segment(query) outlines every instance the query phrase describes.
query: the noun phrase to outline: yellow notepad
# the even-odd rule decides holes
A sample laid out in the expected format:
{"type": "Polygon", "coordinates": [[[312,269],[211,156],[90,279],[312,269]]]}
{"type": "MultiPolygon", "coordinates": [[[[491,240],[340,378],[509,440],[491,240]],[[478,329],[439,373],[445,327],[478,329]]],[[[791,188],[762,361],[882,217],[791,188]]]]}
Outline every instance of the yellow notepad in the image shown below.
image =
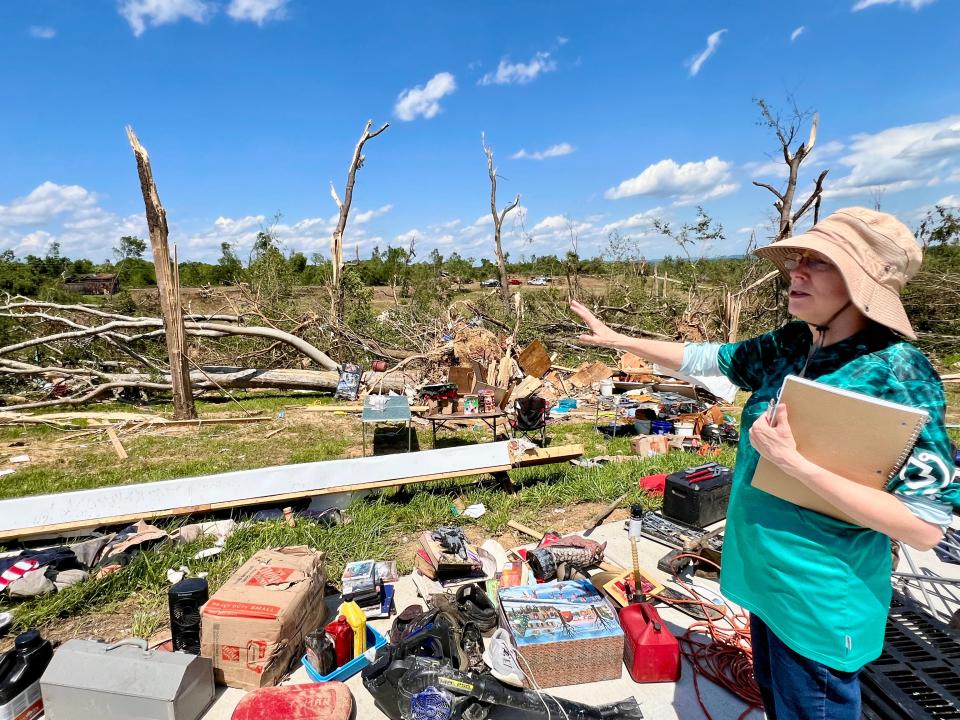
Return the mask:
{"type": "MultiPolygon", "coordinates": [[[[785,378],[779,400],[787,407],[790,426],[801,455],[821,467],[857,483],[877,489],[883,489],[888,481],[905,463],[929,415],[926,411],[790,375],[785,378]]],[[[852,523],[852,519],[815,492],[762,457],[755,471],[752,486],[797,505],[852,523]]]]}

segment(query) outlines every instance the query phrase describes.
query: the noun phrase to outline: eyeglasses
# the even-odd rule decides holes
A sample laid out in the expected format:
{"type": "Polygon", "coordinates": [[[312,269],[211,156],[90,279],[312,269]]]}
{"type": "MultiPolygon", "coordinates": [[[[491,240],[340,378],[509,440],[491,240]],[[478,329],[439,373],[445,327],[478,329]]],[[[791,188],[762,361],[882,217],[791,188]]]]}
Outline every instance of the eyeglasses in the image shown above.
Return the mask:
{"type": "Polygon", "coordinates": [[[806,265],[807,269],[812,272],[823,272],[829,270],[835,269],[835,265],[828,261],[816,258],[804,253],[799,253],[786,258],[783,262],[783,267],[789,271],[797,270],[801,265],[806,265]]]}

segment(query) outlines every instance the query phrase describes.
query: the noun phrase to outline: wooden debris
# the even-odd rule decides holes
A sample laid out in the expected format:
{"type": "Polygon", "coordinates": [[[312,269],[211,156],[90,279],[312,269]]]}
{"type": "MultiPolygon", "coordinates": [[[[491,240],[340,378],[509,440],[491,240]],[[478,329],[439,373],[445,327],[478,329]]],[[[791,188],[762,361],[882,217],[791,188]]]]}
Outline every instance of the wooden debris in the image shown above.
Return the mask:
{"type": "Polygon", "coordinates": [[[118,457],[122,460],[128,459],[128,455],[119,438],[114,428],[112,427],[107,427],[106,430],[107,435],[118,457]]]}
{"type": "Polygon", "coordinates": [[[502,387],[508,387],[512,378],[513,358],[513,345],[512,341],[508,341],[505,353],[499,362],[496,380],[496,384],[502,387]]]}
{"type": "Polygon", "coordinates": [[[613,375],[613,370],[600,362],[588,362],[581,365],[577,370],[574,375],[569,378],[569,382],[575,387],[579,389],[587,388],[594,384],[603,380],[609,378],[613,375]]]}
{"type": "Polygon", "coordinates": [[[265,439],[268,439],[276,435],[286,429],[285,427],[281,427],[271,431],[264,436],[265,439]]]}
{"type": "Polygon", "coordinates": [[[519,354],[518,358],[520,366],[525,373],[536,378],[542,378],[550,369],[550,358],[543,343],[539,340],[534,340],[519,354]]]}
{"type": "Polygon", "coordinates": [[[519,532],[534,538],[539,541],[543,538],[544,534],[515,521],[511,520],[507,522],[507,526],[519,532]]]}
{"type": "Polygon", "coordinates": [[[619,368],[627,373],[650,373],[652,369],[649,363],[639,356],[626,351],[620,359],[619,368]]]}
{"type": "Polygon", "coordinates": [[[510,395],[511,400],[525,398],[536,392],[543,384],[541,380],[529,374],[523,381],[514,388],[510,395]]]}
{"type": "Polygon", "coordinates": [[[466,366],[451,366],[448,372],[448,381],[457,385],[459,394],[469,394],[473,392],[476,381],[476,374],[472,367],[466,366]]]}

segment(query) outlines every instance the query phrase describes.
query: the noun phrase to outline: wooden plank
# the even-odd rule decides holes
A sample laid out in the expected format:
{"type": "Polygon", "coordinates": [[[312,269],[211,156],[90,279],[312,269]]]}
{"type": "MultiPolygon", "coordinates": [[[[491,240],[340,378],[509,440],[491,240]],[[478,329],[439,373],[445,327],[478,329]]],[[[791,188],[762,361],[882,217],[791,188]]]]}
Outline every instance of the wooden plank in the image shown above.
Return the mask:
{"type": "Polygon", "coordinates": [[[461,395],[473,393],[476,378],[476,374],[472,367],[464,366],[451,366],[448,372],[448,381],[457,385],[458,391],[461,395]]]}
{"type": "Polygon", "coordinates": [[[128,455],[119,439],[115,430],[113,427],[107,427],[106,430],[107,435],[118,457],[122,460],[128,459],[128,455]]]}
{"type": "Polygon", "coordinates": [[[137,520],[177,516],[252,505],[269,504],[301,498],[504,472],[517,467],[561,461],[583,453],[583,446],[575,445],[533,450],[511,463],[509,448],[510,442],[501,442],[396,455],[317,462],[233,472],[200,477],[11,499],[0,501],[0,541],[74,532],[106,525],[126,524],[137,520]],[[354,478],[355,482],[343,483],[343,478],[354,478]],[[291,488],[285,492],[275,492],[282,487],[291,488]]]}
{"type": "Polygon", "coordinates": [[[146,423],[146,426],[179,427],[197,427],[209,425],[224,424],[244,424],[270,421],[274,419],[271,415],[261,415],[259,416],[233,417],[217,418],[205,418],[178,420],[165,420],[158,423],[153,421],[146,423]]]}
{"type": "Polygon", "coordinates": [[[515,387],[511,393],[510,398],[511,400],[528,397],[538,390],[543,384],[538,378],[529,375],[515,387]]]}
{"type": "MultiPolygon", "coordinates": [[[[364,407],[359,404],[344,404],[339,405],[304,406],[300,407],[291,406],[284,409],[289,412],[306,413],[334,413],[338,412],[351,413],[361,413],[364,407]]],[[[420,413],[427,412],[429,408],[425,405],[415,405],[410,408],[412,412],[420,413]]]]}
{"type": "Polygon", "coordinates": [[[519,365],[526,374],[537,378],[541,378],[549,371],[551,362],[550,358],[544,345],[540,340],[536,339],[522,350],[518,357],[519,365]]]}
{"type": "Polygon", "coordinates": [[[600,362],[592,362],[581,365],[575,374],[569,378],[570,383],[577,388],[586,388],[613,375],[613,370],[600,362]]]}

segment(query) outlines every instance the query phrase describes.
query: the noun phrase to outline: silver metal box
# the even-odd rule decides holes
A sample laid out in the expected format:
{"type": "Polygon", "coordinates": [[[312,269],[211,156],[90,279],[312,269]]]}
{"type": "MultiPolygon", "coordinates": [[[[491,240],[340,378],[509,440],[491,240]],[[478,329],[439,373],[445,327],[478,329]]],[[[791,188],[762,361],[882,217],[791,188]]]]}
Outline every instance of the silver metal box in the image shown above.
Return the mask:
{"type": "Polygon", "coordinates": [[[55,653],[40,682],[46,717],[51,720],[197,720],[212,701],[215,693],[212,663],[209,658],[178,652],[148,650],[146,641],[138,639],[124,640],[113,644],[76,639],[63,644],[55,653]]]}

